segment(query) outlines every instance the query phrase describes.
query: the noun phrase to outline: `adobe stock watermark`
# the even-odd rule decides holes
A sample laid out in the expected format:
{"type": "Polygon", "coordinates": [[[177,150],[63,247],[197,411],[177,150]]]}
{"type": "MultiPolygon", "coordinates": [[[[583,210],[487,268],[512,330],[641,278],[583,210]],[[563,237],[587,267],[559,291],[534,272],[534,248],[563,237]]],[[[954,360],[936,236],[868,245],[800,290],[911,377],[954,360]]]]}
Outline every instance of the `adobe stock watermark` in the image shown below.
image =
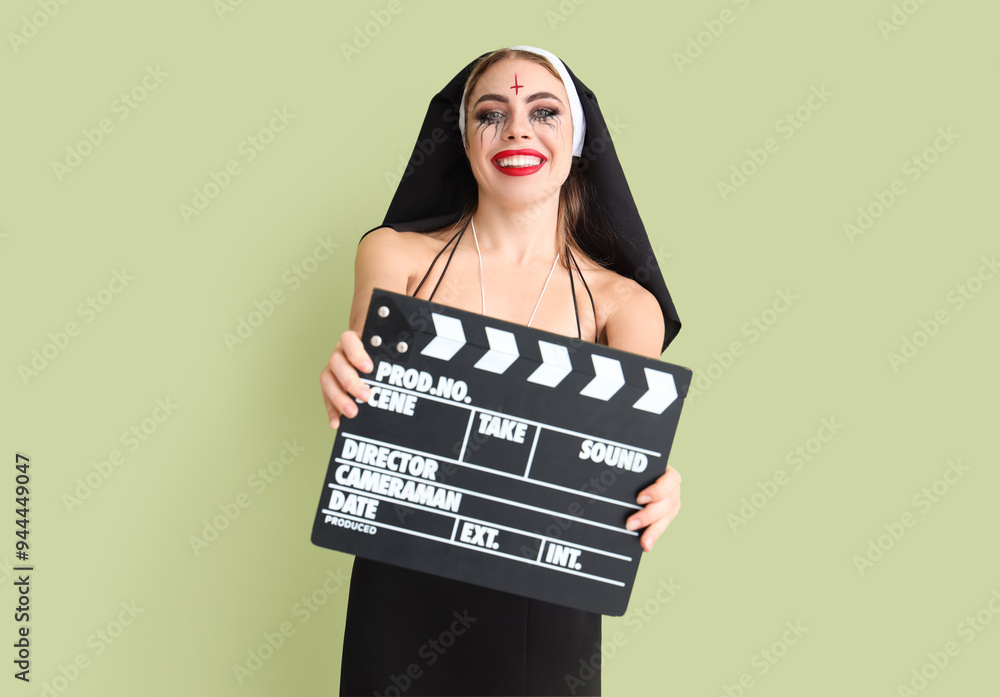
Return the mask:
{"type": "MultiPolygon", "coordinates": [[[[748,497],[741,497],[740,506],[735,513],[730,512],[726,514],[726,520],[732,532],[736,534],[752,520],[790,481],[789,474],[783,469],[777,469],[771,476],[763,480],[757,480],[755,491],[748,497]]],[[[799,472],[818,455],[843,427],[843,424],[837,422],[835,417],[823,417],[815,434],[787,452],[784,459],[785,463],[791,466],[793,472],[799,472]]]]}
{"type": "Polygon", "coordinates": [[[56,697],[68,691],[84,672],[92,666],[95,658],[102,655],[112,646],[117,643],[124,633],[146,609],[139,606],[135,600],[121,602],[114,618],[87,636],[85,645],[89,652],[78,652],[68,665],[58,664],[56,668],[57,675],[41,685],[41,697],[56,697]]]}
{"type": "Polygon", "coordinates": [[[112,270],[110,280],[93,295],[89,295],[76,306],[76,315],[83,320],[82,325],[74,320],[67,321],[61,328],[47,334],[47,339],[40,346],[31,348],[31,358],[25,363],[19,363],[17,367],[18,374],[23,384],[28,385],[31,380],[38,377],[45,370],[81,335],[84,326],[89,325],[114,302],[117,296],[123,292],[135,279],[124,266],[121,270],[112,270]]]}
{"type": "MultiPolygon", "coordinates": [[[[747,157],[737,164],[731,165],[729,178],[716,180],[716,189],[724,203],[741,189],[762,169],[781,148],[781,144],[773,135],[765,138],[759,147],[746,148],[747,157]]],[[[825,84],[809,86],[810,93],[803,102],[792,111],[787,112],[776,120],[773,130],[786,141],[792,139],[816,113],[823,109],[834,94],[826,89],[825,84]]]]}
{"type": "Polygon", "coordinates": [[[756,679],[752,672],[744,671],[734,683],[724,683],[719,697],[741,697],[757,685],[756,680],[770,672],[788,653],[791,647],[797,645],[810,628],[802,626],[801,621],[797,619],[793,621],[786,621],[784,629],[780,637],[764,648],[754,654],[750,660],[751,668],[756,669],[756,679]]]}
{"type": "Polygon", "coordinates": [[[662,243],[659,243],[654,250],[655,263],[654,266],[659,267],[663,267],[662,260],[672,259],[673,253],[666,251],[666,249],[662,243]]]}
{"type": "Polygon", "coordinates": [[[212,6],[220,22],[224,21],[228,15],[233,13],[237,8],[242,6],[245,0],[213,0],[212,6]]]}
{"type": "Polygon", "coordinates": [[[651,622],[674,598],[682,587],[674,582],[672,577],[668,579],[661,578],[653,594],[640,604],[630,602],[630,608],[623,617],[625,625],[631,629],[631,635],[619,630],[613,632],[610,638],[603,638],[601,642],[595,644],[590,654],[579,658],[577,671],[563,675],[569,695],[574,695],[598,675],[600,670],[626,647],[632,638],[651,622]]]}
{"type": "Polygon", "coordinates": [[[576,12],[577,8],[585,4],[586,0],[561,0],[558,5],[545,11],[544,16],[552,31],[557,31],[558,25],[567,21],[576,12]]]}
{"type": "Polygon", "coordinates": [[[444,111],[442,119],[447,126],[434,128],[429,137],[418,141],[409,157],[398,155],[398,166],[395,171],[385,170],[383,174],[389,191],[393,192],[403,177],[411,175],[413,171],[423,165],[434,152],[451,138],[455,139],[457,147],[462,148],[458,127],[459,113],[457,109],[450,107],[444,111]]]}
{"type": "Polygon", "coordinates": [[[109,105],[110,112],[117,117],[117,122],[110,116],[103,116],[94,127],[81,129],[83,138],[65,148],[66,154],[62,160],[52,160],[51,166],[58,182],[62,182],[68,176],[77,170],[104,142],[107,136],[115,132],[119,123],[125,121],[140,105],[144,103],[152,92],[157,90],[169,74],[164,72],[158,63],[155,67],[147,65],[143,77],[127,91],[119,94],[109,105]]]}
{"type": "MultiPolygon", "coordinates": [[[[688,36],[683,51],[673,51],[671,55],[679,73],[683,73],[684,69],[690,66],[726,32],[728,27],[733,24],[740,15],[729,8],[724,8],[717,16],[702,21],[703,28],[695,34],[688,36]]],[[[751,0],[731,0],[741,13],[745,11],[751,6],[751,0]]]]}
{"type": "MultiPolygon", "coordinates": [[[[849,242],[853,245],[856,238],[864,236],[899,200],[908,190],[906,183],[900,178],[894,178],[885,189],[877,189],[873,191],[872,200],[856,209],[857,215],[853,221],[844,223],[843,230],[849,242]]],[[[902,173],[912,184],[919,180],[933,165],[939,161],[944,153],[948,152],[961,135],[953,132],[951,127],[937,128],[937,134],[932,143],[904,161],[901,167],[902,173]]]]}
{"type": "Polygon", "coordinates": [[[178,210],[184,222],[190,225],[191,219],[200,215],[226,190],[231,186],[235,178],[244,172],[244,167],[255,161],[258,156],[271,145],[279,134],[285,131],[287,127],[296,117],[287,107],[276,108],[272,109],[272,115],[267,125],[263,126],[240,142],[235,151],[244,159],[233,158],[228,160],[220,170],[210,170],[207,175],[208,181],[201,186],[192,187],[191,201],[178,204],[178,210]]]}
{"type": "MultiPolygon", "coordinates": [[[[566,531],[579,521],[587,521],[585,506],[575,499],[567,505],[564,513],[551,513],[546,517],[553,522],[547,524],[543,531],[537,524],[533,530],[535,535],[545,538],[545,542],[551,548],[550,542],[561,541],[566,531]]],[[[620,470],[603,469],[598,476],[594,476],[577,490],[586,495],[586,507],[592,506],[598,499],[611,500],[605,496],[619,479],[620,470]]],[[[520,550],[522,556],[532,559],[536,557],[538,549],[532,545],[522,544],[520,550]]],[[[636,511],[640,506],[636,505],[636,511]]]]}
{"type": "Polygon", "coordinates": [[[316,245],[313,250],[299,261],[293,264],[280,274],[282,285],[274,288],[265,295],[263,300],[253,299],[251,309],[246,316],[237,316],[233,331],[224,331],[221,337],[230,355],[245,344],[265,322],[273,316],[279,306],[284,304],[290,294],[300,289],[318,270],[321,264],[330,258],[335,250],[339,248],[341,243],[333,241],[330,235],[315,237],[316,245]]]}
{"type": "Polygon", "coordinates": [[[424,670],[436,663],[479,619],[470,615],[467,608],[462,611],[454,610],[449,623],[439,634],[430,636],[427,641],[418,648],[416,652],[421,661],[413,661],[402,670],[399,675],[393,674],[389,676],[389,682],[383,690],[377,690],[373,693],[375,697],[402,697],[424,674],[424,670]]]}
{"type": "MultiPolygon", "coordinates": [[[[940,334],[944,326],[953,319],[948,307],[938,307],[928,318],[918,320],[917,329],[910,334],[901,336],[899,352],[890,351],[885,355],[894,373],[898,373],[903,366],[908,365],[931,340],[940,334]]],[[[945,296],[945,301],[953,308],[953,312],[957,313],[964,309],[970,301],[982,292],[988,282],[995,278],[1000,267],[995,254],[988,258],[984,255],[980,257],[981,264],[976,271],[952,287],[945,296]]]]}
{"type": "Polygon", "coordinates": [[[799,300],[799,296],[793,293],[791,288],[776,289],[776,296],[770,305],[744,323],[741,328],[741,335],[750,339],[746,345],[741,340],[734,340],[723,353],[713,352],[713,361],[703,369],[695,368],[685,403],[693,403],[702,396],[733,367],[737,359],[746,355],[746,348],[755,343],[799,300]]]}
{"type": "MultiPolygon", "coordinates": [[[[383,176],[390,192],[394,191],[404,176],[408,176],[427,161],[441,145],[448,141],[450,135],[441,127],[435,127],[428,137],[418,140],[409,158],[399,154],[398,161],[398,166],[395,171],[385,170],[383,176]]],[[[457,121],[457,116],[453,119],[457,121]]]]}
{"type": "Polygon", "coordinates": [[[15,55],[25,46],[60,13],[63,7],[68,4],[71,0],[37,0],[38,10],[30,15],[21,16],[21,23],[18,32],[8,32],[7,38],[15,55]]]}
{"type": "MultiPolygon", "coordinates": [[[[63,493],[61,499],[67,513],[71,514],[94,494],[119,468],[125,464],[127,459],[122,450],[113,448],[104,459],[92,461],[91,470],[81,477],[77,477],[72,492],[63,493]]],[[[162,399],[158,397],[155,401],[155,406],[149,414],[125,430],[120,435],[119,440],[129,453],[134,453],[157,432],[160,428],[180,407],[169,397],[162,399]]]]}
{"type": "MultiPolygon", "coordinates": [[[[234,677],[238,685],[243,685],[247,679],[256,674],[285,644],[288,639],[296,633],[297,628],[291,619],[285,619],[272,631],[262,632],[262,643],[245,650],[245,659],[232,665],[234,677]]],[[[305,625],[313,617],[343,588],[348,585],[349,577],[339,566],[335,571],[328,568],[325,572],[324,578],[314,591],[295,602],[289,611],[293,618],[297,618],[299,626],[305,625]]]]}
{"type": "Polygon", "coordinates": [[[229,500],[218,505],[219,513],[210,519],[203,519],[200,535],[189,535],[188,541],[195,556],[198,556],[222,535],[239,517],[243,510],[250,507],[254,501],[254,495],[258,497],[284,473],[286,467],[294,463],[301,453],[305,452],[306,448],[298,443],[296,437],[290,442],[284,439],[281,451],[265,466],[261,466],[247,478],[247,486],[253,489],[252,494],[242,490],[229,500]]]}
{"type": "Polygon", "coordinates": [[[897,32],[908,23],[911,18],[926,4],[927,0],[904,0],[901,3],[892,5],[892,11],[887,18],[881,18],[875,23],[884,40],[888,40],[892,34],[897,32]]]}
{"type": "MultiPolygon", "coordinates": [[[[901,697],[916,697],[952,663],[952,659],[960,655],[962,647],[956,640],[949,640],[939,649],[933,649],[926,654],[927,660],[917,667],[912,669],[908,681],[897,683],[897,694],[901,697]]],[[[967,646],[984,632],[994,619],[1000,616],[1000,587],[994,587],[986,601],[973,615],[967,615],[955,626],[955,632],[967,646]]]]}
{"type": "Polygon", "coordinates": [[[867,540],[867,547],[863,554],[855,554],[851,559],[860,577],[866,572],[871,569],[895,547],[919,521],[919,515],[924,515],[934,508],[972,468],[963,464],[960,458],[949,460],[947,467],[940,477],[911,497],[911,505],[917,510],[917,514],[910,510],[904,511],[901,515],[882,526],[884,531],[867,540]]]}
{"type": "Polygon", "coordinates": [[[348,64],[357,56],[392,23],[393,19],[403,11],[404,7],[401,0],[389,0],[384,8],[370,11],[372,19],[361,25],[354,25],[353,38],[350,43],[342,41],[339,48],[348,64]]]}
{"type": "Polygon", "coordinates": [[[605,137],[601,134],[591,140],[583,149],[579,158],[579,164],[581,172],[585,171],[609,146],[613,147],[614,142],[623,132],[629,128],[628,124],[621,121],[620,116],[616,115],[614,117],[606,120],[606,124],[608,131],[608,137],[605,137]]]}

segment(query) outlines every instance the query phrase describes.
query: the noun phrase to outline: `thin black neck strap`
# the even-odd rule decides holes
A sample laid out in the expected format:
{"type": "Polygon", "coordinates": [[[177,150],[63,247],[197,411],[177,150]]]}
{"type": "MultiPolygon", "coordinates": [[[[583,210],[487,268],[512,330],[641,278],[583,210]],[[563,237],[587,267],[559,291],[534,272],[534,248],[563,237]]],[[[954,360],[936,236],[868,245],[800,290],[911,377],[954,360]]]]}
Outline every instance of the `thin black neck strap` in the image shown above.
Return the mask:
{"type": "Polygon", "coordinates": [[[456,242],[450,253],[441,274],[430,295],[428,301],[432,300],[453,256],[458,244],[457,240],[459,240],[468,226],[468,222],[466,225],[447,242],[437,254],[428,268],[427,271],[415,290],[412,297],[415,297],[427,279],[432,269],[433,269],[442,253],[454,242],[456,242]]]}
{"type": "MultiPolygon", "coordinates": [[[[575,285],[573,277],[573,267],[568,265],[567,267],[569,272],[569,278],[571,286],[571,294],[573,302],[578,335],[578,339],[582,340],[582,335],[578,308],[575,290],[575,285]]],[[[565,250],[566,256],[570,258],[570,252],[568,244],[565,244],[565,250]]]]}
{"type": "MultiPolygon", "coordinates": [[[[586,290],[591,303],[595,319],[595,332],[596,330],[596,308],[594,302],[593,296],[576,260],[572,254],[567,243],[566,248],[566,253],[572,262],[577,271],[586,290]]],[[[582,338],[577,307],[575,291],[573,280],[572,268],[570,268],[570,272],[571,290],[573,295],[574,307],[576,314],[578,333],[578,338],[582,338]]]]}

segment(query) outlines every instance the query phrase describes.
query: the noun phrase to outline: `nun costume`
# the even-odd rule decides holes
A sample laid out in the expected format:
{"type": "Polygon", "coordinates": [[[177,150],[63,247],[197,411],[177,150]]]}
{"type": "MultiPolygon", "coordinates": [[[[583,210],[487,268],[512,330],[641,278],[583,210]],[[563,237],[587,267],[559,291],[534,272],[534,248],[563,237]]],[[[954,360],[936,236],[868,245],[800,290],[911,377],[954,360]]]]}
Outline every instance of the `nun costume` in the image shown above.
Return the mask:
{"type": "MultiPolygon", "coordinates": [[[[351,578],[341,670],[340,695],[600,695],[601,615],[557,605],[356,557],[351,578]]],[[[663,350],[680,331],[681,323],[652,250],[595,95],[554,54],[532,47],[510,47],[544,56],[559,73],[570,99],[574,128],[574,163],[588,192],[586,208],[573,234],[578,245],[589,257],[621,275],[635,280],[656,298],[664,318],[663,350]]],[[[476,197],[477,185],[464,148],[464,98],[467,78],[483,55],[462,69],[430,102],[416,145],[381,226],[401,231],[429,232],[455,225],[476,197]]],[[[425,284],[442,255],[446,254],[438,285],[466,227],[461,228],[435,258],[417,291],[425,284]]],[[[564,250],[572,284],[575,272],[593,303],[593,297],[568,246],[564,250]]],[[[580,337],[579,311],[574,290],[577,331],[580,337]]]]}

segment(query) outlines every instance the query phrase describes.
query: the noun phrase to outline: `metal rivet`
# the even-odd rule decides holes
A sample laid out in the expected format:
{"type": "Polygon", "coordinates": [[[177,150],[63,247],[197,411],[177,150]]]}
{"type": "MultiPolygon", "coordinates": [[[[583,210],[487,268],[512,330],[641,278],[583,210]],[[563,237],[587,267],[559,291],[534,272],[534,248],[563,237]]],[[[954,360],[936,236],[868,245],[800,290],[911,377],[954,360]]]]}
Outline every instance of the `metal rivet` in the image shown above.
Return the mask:
{"type": "Polygon", "coordinates": [[[408,344],[404,341],[399,341],[396,347],[398,353],[405,353],[408,349],[408,344]]]}
{"type": "Polygon", "coordinates": [[[389,308],[386,306],[380,306],[377,311],[378,317],[384,318],[389,315],[389,308]]]}
{"type": "Polygon", "coordinates": [[[379,347],[381,345],[382,341],[381,337],[377,335],[373,335],[370,341],[371,345],[375,347],[379,347]]]}

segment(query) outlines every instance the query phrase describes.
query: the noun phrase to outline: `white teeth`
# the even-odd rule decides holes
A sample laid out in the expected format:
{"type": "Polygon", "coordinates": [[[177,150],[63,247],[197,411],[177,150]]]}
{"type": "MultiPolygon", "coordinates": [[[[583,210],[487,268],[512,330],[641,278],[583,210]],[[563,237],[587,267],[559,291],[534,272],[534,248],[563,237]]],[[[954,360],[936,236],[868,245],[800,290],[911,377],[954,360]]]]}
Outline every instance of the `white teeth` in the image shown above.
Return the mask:
{"type": "Polygon", "coordinates": [[[542,161],[541,157],[534,156],[518,155],[503,158],[496,160],[498,165],[504,167],[530,167],[540,165],[542,161]]]}

